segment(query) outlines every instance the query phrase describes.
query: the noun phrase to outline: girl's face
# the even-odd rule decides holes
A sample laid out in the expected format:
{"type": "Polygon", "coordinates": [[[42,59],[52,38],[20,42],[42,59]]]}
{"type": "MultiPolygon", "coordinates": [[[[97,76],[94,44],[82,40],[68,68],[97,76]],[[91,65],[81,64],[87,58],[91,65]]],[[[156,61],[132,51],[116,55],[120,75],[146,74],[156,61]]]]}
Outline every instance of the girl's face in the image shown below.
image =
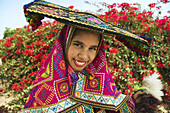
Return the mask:
{"type": "Polygon", "coordinates": [[[69,64],[71,65],[73,69],[77,72],[81,71],[83,69],[93,61],[96,56],[99,43],[99,35],[95,33],[93,33],[86,31],[81,31],[78,35],[74,36],[68,49],[68,58],[67,56],[69,64]]]}

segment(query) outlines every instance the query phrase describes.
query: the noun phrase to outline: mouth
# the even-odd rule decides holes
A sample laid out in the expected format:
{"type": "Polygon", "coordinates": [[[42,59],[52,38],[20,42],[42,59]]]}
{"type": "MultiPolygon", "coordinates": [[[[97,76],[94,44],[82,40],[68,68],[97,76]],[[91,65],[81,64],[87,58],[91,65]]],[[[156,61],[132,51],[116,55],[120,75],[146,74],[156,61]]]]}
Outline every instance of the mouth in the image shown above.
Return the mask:
{"type": "Polygon", "coordinates": [[[84,67],[86,65],[86,61],[79,61],[74,59],[74,62],[76,66],[80,67],[84,67]]]}

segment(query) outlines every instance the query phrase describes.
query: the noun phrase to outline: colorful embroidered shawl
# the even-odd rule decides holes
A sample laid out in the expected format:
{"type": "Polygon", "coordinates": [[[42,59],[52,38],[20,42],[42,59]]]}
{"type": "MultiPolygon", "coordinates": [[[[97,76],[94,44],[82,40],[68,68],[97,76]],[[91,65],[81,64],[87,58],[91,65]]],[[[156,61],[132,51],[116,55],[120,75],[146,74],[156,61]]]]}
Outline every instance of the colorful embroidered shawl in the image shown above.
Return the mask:
{"type": "MultiPolygon", "coordinates": [[[[123,95],[118,91],[106,64],[106,58],[104,50],[104,45],[103,41],[96,57],[92,63],[88,67],[95,75],[93,79],[91,80],[85,75],[81,72],[75,77],[79,77],[78,78],[75,85],[72,85],[69,83],[74,81],[70,81],[71,74],[75,73],[70,66],[66,65],[66,61],[64,57],[66,41],[70,30],[70,26],[65,25],[61,31],[56,43],[49,55],[39,70],[33,83],[33,88],[29,96],[24,108],[24,113],[35,112],[41,112],[39,111],[48,112],[69,112],[73,111],[79,107],[83,105],[86,110],[91,110],[87,113],[93,112],[92,107],[117,111],[123,108],[122,105],[128,111],[127,105],[129,101],[129,96],[123,95]]],[[[133,104],[130,105],[133,107],[133,104]]]]}

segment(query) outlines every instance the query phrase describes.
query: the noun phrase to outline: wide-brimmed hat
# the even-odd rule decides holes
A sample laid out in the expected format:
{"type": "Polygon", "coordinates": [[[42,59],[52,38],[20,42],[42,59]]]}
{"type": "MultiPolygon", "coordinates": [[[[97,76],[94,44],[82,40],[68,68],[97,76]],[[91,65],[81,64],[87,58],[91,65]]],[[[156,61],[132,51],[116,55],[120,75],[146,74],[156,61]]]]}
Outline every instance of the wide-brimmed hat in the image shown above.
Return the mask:
{"type": "Polygon", "coordinates": [[[142,37],[138,36],[131,31],[115,25],[109,23],[103,20],[97,16],[93,14],[87,12],[83,12],[79,11],[64,7],[59,5],[44,1],[38,0],[33,0],[35,1],[25,5],[24,6],[24,10],[25,16],[27,20],[30,24],[31,25],[33,30],[37,29],[40,24],[41,26],[41,20],[45,17],[47,17],[55,19],[55,20],[66,24],[72,26],[79,28],[86,29],[101,33],[108,35],[112,35],[115,36],[116,34],[116,39],[117,39],[122,42],[129,48],[137,53],[142,55],[149,56],[152,39],[153,38],[142,37]]]}

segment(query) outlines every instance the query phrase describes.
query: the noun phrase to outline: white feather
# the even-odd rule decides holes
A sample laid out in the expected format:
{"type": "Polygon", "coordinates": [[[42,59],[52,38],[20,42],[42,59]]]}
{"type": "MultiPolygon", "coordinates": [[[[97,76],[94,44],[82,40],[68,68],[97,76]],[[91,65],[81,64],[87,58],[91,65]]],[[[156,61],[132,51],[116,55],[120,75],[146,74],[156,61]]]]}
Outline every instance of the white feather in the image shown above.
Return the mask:
{"type": "Polygon", "coordinates": [[[162,91],[161,91],[163,87],[161,80],[157,78],[160,76],[160,75],[155,72],[155,73],[151,75],[144,78],[142,87],[143,87],[147,90],[145,92],[152,95],[153,96],[159,100],[162,101],[161,95],[162,97],[164,95],[162,91]]]}

